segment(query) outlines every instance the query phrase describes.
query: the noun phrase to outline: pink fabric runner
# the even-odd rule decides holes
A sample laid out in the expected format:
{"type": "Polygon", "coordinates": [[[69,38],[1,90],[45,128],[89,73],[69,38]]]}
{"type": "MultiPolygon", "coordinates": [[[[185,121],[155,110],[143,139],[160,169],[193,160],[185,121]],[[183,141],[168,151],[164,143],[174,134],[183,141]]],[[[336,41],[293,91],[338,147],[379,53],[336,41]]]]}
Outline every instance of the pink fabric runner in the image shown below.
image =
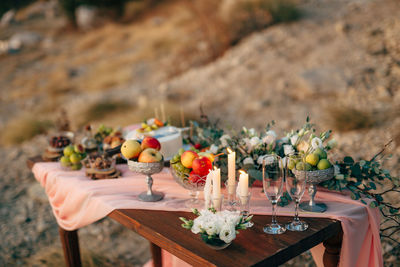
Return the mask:
{"type": "MultiPolygon", "coordinates": [[[[122,177],[118,179],[100,180],[90,180],[85,175],[84,170],[76,171],[63,171],[58,163],[36,163],[32,169],[35,177],[45,189],[58,224],[66,230],[74,230],[92,223],[106,216],[115,209],[140,209],[178,211],[189,211],[182,203],[189,198],[188,191],[178,186],[169,173],[169,169],[165,168],[162,172],[153,176],[154,180],[153,190],[165,192],[165,199],[159,202],[149,203],[139,201],[137,197],[141,192],[146,190],[145,176],[129,172],[127,165],[118,165],[118,169],[122,172],[122,177]]],[[[329,206],[326,213],[314,213],[302,212],[299,216],[308,217],[322,217],[336,219],[341,221],[344,234],[340,259],[340,267],[382,267],[383,263],[379,233],[380,215],[378,209],[372,209],[358,201],[351,200],[348,196],[336,193],[319,191],[315,200],[323,201],[329,206]]],[[[271,214],[271,206],[259,188],[252,188],[251,214],[271,214]]],[[[185,263],[163,251],[165,266],[183,266],[185,263]]],[[[322,266],[322,260],[323,246],[319,245],[311,250],[318,266],[322,266]]],[[[293,205],[278,209],[278,214],[294,216],[293,205]]]]}

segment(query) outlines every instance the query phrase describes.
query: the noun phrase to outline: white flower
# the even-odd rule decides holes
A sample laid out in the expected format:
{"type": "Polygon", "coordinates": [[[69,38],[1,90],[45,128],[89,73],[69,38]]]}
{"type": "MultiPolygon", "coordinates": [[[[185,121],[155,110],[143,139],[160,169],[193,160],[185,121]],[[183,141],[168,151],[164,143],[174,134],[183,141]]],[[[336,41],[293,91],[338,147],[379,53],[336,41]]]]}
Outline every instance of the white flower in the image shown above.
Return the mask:
{"type": "Polygon", "coordinates": [[[211,235],[218,234],[219,233],[221,228],[219,222],[218,224],[218,220],[216,220],[215,216],[213,216],[211,217],[203,223],[203,229],[208,233],[206,234],[211,235]]]}
{"type": "Polygon", "coordinates": [[[256,130],[253,128],[252,128],[248,130],[248,132],[250,135],[251,136],[257,135],[256,134],[256,130]]]}
{"type": "Polygon", "coordinates": [[[275,159],[275,157],[270,155],[266,155],[265,159],[264,157],[265,162],[267,165],[272,164],[274,163],[275,159]]]}
{"type": "Polygon", "coordinates": [[[219,238],[225,242],[225,243],[229,243],[233,241],[236,237],[236,233],[235,228],[228,224],[224,224],[221,229],[219,236],[219,238]]]}
{"type": "Polygon", "coordinates": [[[334,139],[332,139],[328,141],[327,144],[331,149],[332,149],[337,146],[337,141],[334,139]]]}
{"type": "Polygon", "coordinates": [[[338,165],[334,165],[334,176],[336,176],[340,174],[340,167],[338,165]]]}
{"type": "Polygon", "coordinates": [[[193,222],[193,227],[192,225],[191,231],[195,234],[197,234],[201,232],[201,220],[197,219],[200,217],[196,218],[193,222]]]}
{"type": "Polygon", "coordinates": [[[263,137],[262,142],[269,145],[274,143],[276,139],[277,136],[275,132],[271,130],[270,130],[266,132],[266,136],[263,137]]]}
{"type": "Polygon", "coordinates": [[[214,144],[212,144],[208,150],[210,153],[215,154],[218,152],[218,146],[217,146],[214,144]]]}
{"type": "Polygon", "coordinates": [[[254,166],[254,160],[250,157],[248,157],[243,160],[243,165],[249,164],[253,164],[254,166]]]}
{"type": "Polygon", "coordinates": [[[292,136],[291,135],[290,140],[292,145],[295,146],[299,138],[299,136],[297,134],[292,136]]]}
{"type": "Polygon", "coordinates": [[[311,144],[314,150],[318,148],[323,148],[323,144],[321,139],[317,137],[316,137],[312,139],[311,144]]]}
{"type": "Polygon", "coordinates": [[[284,152],[285,155],[289,155],[295,153],[295,151],[292,145],[285,145],[283,146],[284,152]]]}
{"type": "Polygon", "coordinates": [[[251,149],[252,149],[260,144],[261,142],[260,138],[256,136],[255,136],[251,138],[250,141],[251,149]]]}
{"type": "Polygon", "coordinates": [[[228,145],[227,139],[228,140],[232,139],[231,138],[228,134],[226,134],[220,137],[221,146],[222,145],[223,147],[227,147],[228,145]]]}

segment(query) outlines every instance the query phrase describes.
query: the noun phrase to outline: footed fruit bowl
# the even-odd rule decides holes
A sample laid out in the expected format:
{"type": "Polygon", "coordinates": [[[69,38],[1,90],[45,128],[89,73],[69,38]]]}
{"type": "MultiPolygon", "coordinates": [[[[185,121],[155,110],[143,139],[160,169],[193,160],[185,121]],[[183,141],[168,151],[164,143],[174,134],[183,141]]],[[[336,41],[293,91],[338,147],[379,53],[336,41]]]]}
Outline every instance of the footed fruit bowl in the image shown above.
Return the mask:
{"type": "Polygon", "coordinates": [[[316,185],[322,182],[332,179],[334,175],[334,166],[323,170],[305,171],[293,170],[293,173],[298,177],[305,177],[309,184],[308,191],[310,198],[310,202],[303,202],[300,204],[300,208],[305,211],[316,212],[326,212],[327,208],[326,204],[322,203],[316,203],[314,199],[317,192],[316,185]]]}
{"type": "Polygon", "coordinates": [[[140,173],[146,175],[146,180],[148,188],[147,191],[140,193],[139,198],[141,201],[148,202],[154,202],[162,200],[164,198],[164,194],[161,192],[154,192],[152,189],[153,180],[151,176],[152,175],[161,172],[164,166],[164,162],[163,158],[160,162],[145,163],[132,160],[127,160],[129,169],[133,172],[140,173]]]}
{"type": "Polygon", "coordinates": [[[192,198],[185,202],[186,207],[191,208],[200,207],[202,204],[198,198],[199,192],[203,190],[206,182],[207,175],[203,176],[197,175],[192,173],[188,173],[182,172],[176,169],[172,166],[171,165],[170,171],[171,169],[171,173],[174,178],[176,182],[184,188],[190,191],[190,193],[189,193],[191,197],[192,198]]]}

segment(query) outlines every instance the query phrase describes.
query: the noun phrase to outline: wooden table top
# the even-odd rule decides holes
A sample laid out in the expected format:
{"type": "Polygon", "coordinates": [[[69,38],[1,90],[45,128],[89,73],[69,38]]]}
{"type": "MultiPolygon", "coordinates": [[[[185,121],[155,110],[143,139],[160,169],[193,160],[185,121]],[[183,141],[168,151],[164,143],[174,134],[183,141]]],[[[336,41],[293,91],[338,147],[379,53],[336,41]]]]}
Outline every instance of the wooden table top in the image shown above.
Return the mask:
{"type": "MultiPolygon", "coordinates": [[[[159,211],[147,210],[125,209],[117,209],[110,213],[108,216],[126,227],[135,231],[153,243],[175,255],[190,264],[196,266],[218,266],[222,267],[243,266],[276,266],[282,264],[309,249],[338,234],[341,230],[341,226],[340,222],[332,219],[322,218],[301,218],[309,224],[309,228],[303,232],[295,232],[287,231],[283,234],[279,235],[268,235],[263,232],[263,226],[271,222],[271,216],[267,215],[257,215],[253,217],[254,226],[246,230],[240,230],[236,238],[229,247],[223,250],[217,251],[210,248],[201,240],[199,235],[195,235],[189,230],[182,228],[179,217],[194,218],[193,213],[183,212],[159,211]]],[[[27,161],[28,167],[32,168],[34,163],[42,161],[38,156],[27,161]]],[[[278,217],[278,221],[282,223],[286,223],[292,220],[292,217],[278,217]]]]}

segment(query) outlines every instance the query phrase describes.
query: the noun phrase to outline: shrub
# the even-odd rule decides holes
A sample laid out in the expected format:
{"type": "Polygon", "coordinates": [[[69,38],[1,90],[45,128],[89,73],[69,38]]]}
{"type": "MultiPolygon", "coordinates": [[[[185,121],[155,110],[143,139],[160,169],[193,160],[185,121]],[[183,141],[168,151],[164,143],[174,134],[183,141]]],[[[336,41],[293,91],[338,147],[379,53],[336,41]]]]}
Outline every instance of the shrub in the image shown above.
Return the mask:
{"type": "Polygon", "coordinates": [[[328,116],[331,123],[334,128],[339,131],[348,131],[362,129],[366,129],[371,128],[375,126],[377,122],[376,117],[372,112],[361,110],[351,107],[341,106],[343,107],[332,107],[328,108],[328,116]]]}

